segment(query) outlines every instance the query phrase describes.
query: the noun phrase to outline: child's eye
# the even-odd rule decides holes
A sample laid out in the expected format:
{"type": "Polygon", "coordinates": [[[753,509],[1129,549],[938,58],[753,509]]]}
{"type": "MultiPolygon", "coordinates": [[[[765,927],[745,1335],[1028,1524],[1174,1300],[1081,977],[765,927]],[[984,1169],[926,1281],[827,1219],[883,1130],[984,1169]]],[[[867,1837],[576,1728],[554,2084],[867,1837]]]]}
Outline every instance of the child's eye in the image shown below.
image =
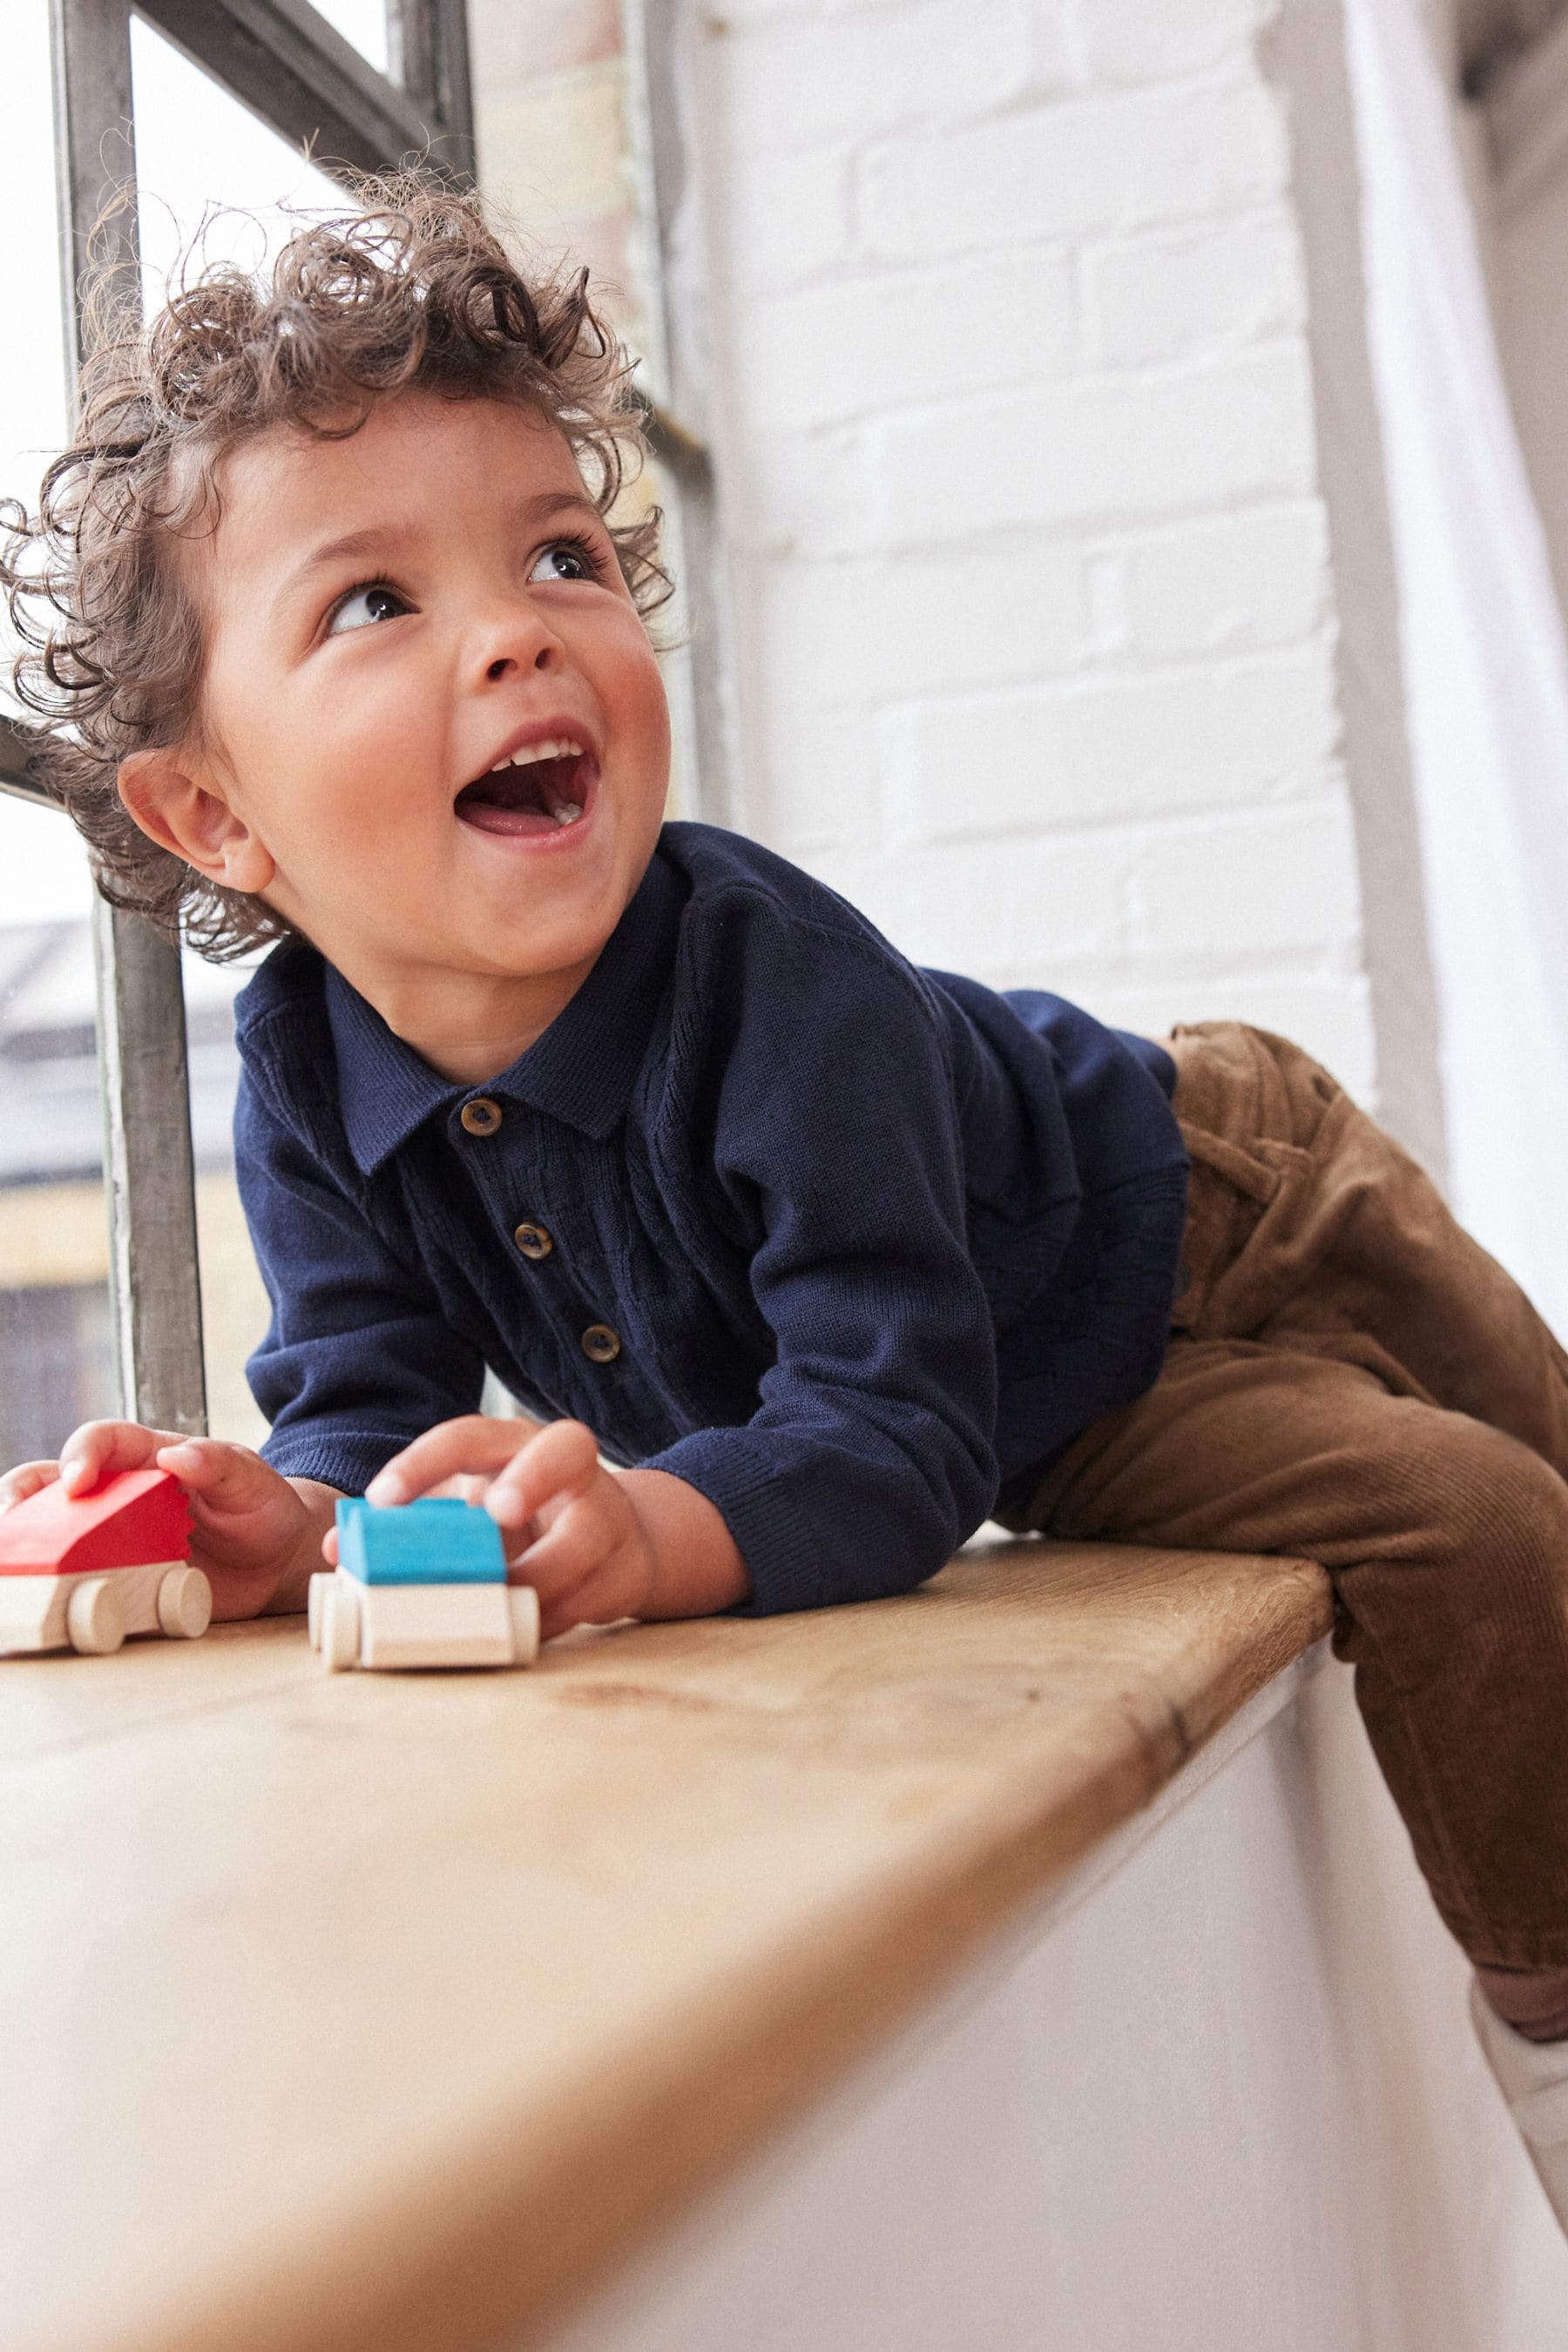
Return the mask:
{"type": "Polygon", "coordinates": [[[338,603],[328,624],[326,635],[342,634],[401,615],[410,609],[396,591],[384,583],[364,584],[353,590],[338,603]]]}
{"type": "Polygon", "coordinates": [[[530,575],[532,580],[555,581],[581,581],[601,579],[605,566],[597,550],[585,541],[568,538],[552,542],[539,556],[530,575]]]}

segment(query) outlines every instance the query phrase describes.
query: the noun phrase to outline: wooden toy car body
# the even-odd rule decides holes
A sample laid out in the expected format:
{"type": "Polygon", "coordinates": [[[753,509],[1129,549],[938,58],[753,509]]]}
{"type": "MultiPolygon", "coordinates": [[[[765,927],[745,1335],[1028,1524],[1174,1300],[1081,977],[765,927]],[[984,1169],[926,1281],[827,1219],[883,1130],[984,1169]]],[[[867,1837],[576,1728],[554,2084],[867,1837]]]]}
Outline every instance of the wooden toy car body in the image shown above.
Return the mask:
{"type": "Polygon", "coordinates": [[[313,1575],[309,1591],[309,1634],[327,1670],[525,1665],[533,1660],[539,1646],[539,1602],[531,1588],[508,1585],[500,1530],[483,1510],[460,1501],[432,1497],[392,1508],[375,1508],[360,1498],[343,1498],[336,1507],[340,1565],[334,1572],[313,1575]]]}
{"type": "Polygon", "coordinates": [[[188,1564],[190,1513],[184,1492],[172,1475],[153,1468],[122,1473],[89,1495],[70,1496],[58,1481],[0,1514],[0,1657],[69,1648],[87,1654],[112,1653],[131,1634],[159,1633],[173,1638],[199,1639],[210,1623],[212,1595],[205,1574],[188,1564]]]}

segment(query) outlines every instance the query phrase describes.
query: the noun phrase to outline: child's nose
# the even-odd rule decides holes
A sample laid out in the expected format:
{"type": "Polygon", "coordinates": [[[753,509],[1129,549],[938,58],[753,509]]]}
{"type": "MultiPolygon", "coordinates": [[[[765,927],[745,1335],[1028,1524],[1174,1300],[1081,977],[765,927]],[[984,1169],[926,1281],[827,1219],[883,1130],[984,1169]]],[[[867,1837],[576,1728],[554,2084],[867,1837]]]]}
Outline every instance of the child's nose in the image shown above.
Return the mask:
{"type": "MultiPolygon", "coordinates": [[[[500,679],[529,666],[521,663],[512,656],[499,656],[488,664],[486,674],[488,679],[493,682],[500,679]]],[[[552,659],[552,648],[541,647],[535,656],[531,667],[541,670],[549,668],[552,659]]]]}
{"type": "Polygon", "coordinates": [[[563,655],[560,641],[541,614],[525,611],[497,616],[484,630],[479,650],[486,681],[495,682],[531,671],[546,671],[559,664],[563,655]]]}

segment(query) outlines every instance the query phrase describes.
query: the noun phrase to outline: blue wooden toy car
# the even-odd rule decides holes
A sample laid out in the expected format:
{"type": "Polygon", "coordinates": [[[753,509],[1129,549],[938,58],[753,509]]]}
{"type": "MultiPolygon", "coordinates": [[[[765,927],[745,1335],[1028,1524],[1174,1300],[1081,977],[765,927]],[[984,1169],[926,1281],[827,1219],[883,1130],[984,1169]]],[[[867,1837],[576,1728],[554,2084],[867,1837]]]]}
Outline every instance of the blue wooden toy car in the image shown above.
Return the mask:
{"type": "Polygon", "coordinates": [[[335,1572],[312,1576],[309,1597],[310,1637],[328,1670],[529,1664],[537,1654],[540,1634],[537,1596],[530,1587],[508,1585],[500,1529],[483,1509],[458,1500],[431,1497],[395,1507],[374,1507],[361,1498],[342,1498],[336,1505],[339,1565],[335,1572]]]}

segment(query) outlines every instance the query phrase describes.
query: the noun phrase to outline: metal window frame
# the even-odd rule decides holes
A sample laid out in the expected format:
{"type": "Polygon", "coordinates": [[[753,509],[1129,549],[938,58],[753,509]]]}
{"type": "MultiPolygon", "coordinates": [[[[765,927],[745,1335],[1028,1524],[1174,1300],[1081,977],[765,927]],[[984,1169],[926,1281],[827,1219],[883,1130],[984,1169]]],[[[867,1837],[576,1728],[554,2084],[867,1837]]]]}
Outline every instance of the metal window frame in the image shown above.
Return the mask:
{"type": "MultiPolygon", "coordinates": [[[[139,919],[96,899],[94,923],[112,1316],[121,1410],[131,1419],[184,1433],[205,1432],[206,1408],[184,1011],[179,951],[139,919]]],[[[137,12],[286,139],[307,142],[323,171],[426,169],[459,181],[473,176],[474,142],[464,0],[388,0],[389,44],[400,80],[378,74],[306,0],[139,0],[137,12]]],[[[130,0],[51,0],[54,101],[68,391],[74,400],[87,331],[79,297],[91,235],[96,260],[135,283],[134,213],[105,216],[108,200],[135,178],[130,0]]],[[[28,773],[28,730],[0,720],[0,789],[52,806],[28,773]]]]}
{"type": "MultiPolygon", "coordinates": [[[[73,400],[87,332],[79,297],[90,235],[96,261],[137,278],[133,209],[105,218],[107,202],[136,179],[130,21],[138,14],[284,138],[305,144],[327,173],[415,168],[462,184],[477,174],[466,0],[385,0],[392,74],[382,75],[306,0],[50,0],[68,384],[73,400]]],[[[121,1412],[144,1423],[194,1434],[205,1432],[206,1406],[184,1009],[179,952],[141,919],[95,899],[94,935],[114,1345],[121,1412]]],[[[674,11],[669,0],[625,0],[634,138],[658,273],[649,441],[679,493],[682,575],[689,607],[695,793],[700,812],[721,822],[731,818],[729,694],[721,620],[715,482],[706,439],[670,415],[698,415],[696,380],[667,300],[671,227],[689,180],[676,85],[674,11]]],[[[0,716],[0,790],[53,807],[28,772],[29,730],[0,716]]]]}
{"type": "Polygon", "coordinates": [[[414,160],[458,178],[473,178],[474,145],[464,14],[448,0],[390,0],[387,16],[395,79],[381,74],[306,0],[137,0],[136,11],[287,140],[310,142],[314,161],[324,170],[384,171],[414,160]]]}

